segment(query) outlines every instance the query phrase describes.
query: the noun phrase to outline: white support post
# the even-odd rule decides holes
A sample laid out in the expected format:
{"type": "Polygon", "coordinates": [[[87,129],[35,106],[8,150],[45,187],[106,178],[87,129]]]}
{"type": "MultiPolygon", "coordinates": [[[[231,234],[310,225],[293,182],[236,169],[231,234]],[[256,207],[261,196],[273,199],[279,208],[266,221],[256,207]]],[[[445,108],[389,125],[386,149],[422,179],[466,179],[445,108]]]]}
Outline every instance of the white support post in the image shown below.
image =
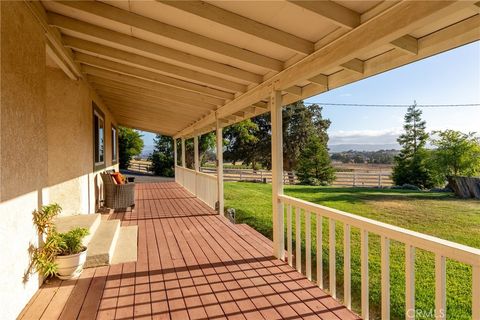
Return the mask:
{"type": "Polygon", "coordinates": [[[198,141],[198,137],[196,134],[194,137],[194,167],[196,172],[199,172],[200,165],[199,162],[199,156],[198,141]]]}
{"type": "Polygon", "coordinates": [[[181,157],[182,167],[185,168],[186,168],[185,153],[185,138],[182,137],[181,140],[181,148],[182,152],[181,157]]]}
{"type": "Polygon", "coordinates": [[[173,138],[174,154],[174,164],[175,182],[179,182],[179,177],[177,176],[178,170],[176,169],[178,160],[177,148],[177,139],[175,138],[173,138]]]}
{"type": "Polygon", "coordinates": [[[224,197],[223,174],[223,129],[219,126],[219,122],[217,120],[216,133],[216,140],[217,162],[217,183],[218,205],[218,210],[220,215],[224,215],[224,197]]]}
{"type": "Polygon", "coordinates": [[[278,195],[283,195],[283,166],[282,113],[282,100],[281,91],[276,90],[272,90],[270,94],[271,126],[272,170],[272,198],[273,220],[273,236],[274,244],[273,253],[275,257],[282,259],[284,258],[284,223],[283,205],[279,202],[278,195]]]}
{"type": "Polygon", "coordinates": [[[177,149],[177,139],[173,138],[174,152],[174,169],[177,165],[177,161],[178,163],[177,156],[178,158],[177,149]]]}

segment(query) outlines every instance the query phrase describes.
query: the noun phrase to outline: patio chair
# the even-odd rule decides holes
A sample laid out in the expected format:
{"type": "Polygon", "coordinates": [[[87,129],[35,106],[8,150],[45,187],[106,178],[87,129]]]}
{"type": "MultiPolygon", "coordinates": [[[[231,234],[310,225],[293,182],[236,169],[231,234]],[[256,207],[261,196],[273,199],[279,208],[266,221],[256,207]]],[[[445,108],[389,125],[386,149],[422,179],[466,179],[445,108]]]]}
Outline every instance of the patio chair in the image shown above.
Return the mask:
{"type": "Polygon", "coordinates": [[[103,181],[104,191],[104,206],[108,208],[115,209],[122,209],[135,206],[135,202],[134,198],[135,194],[135,183],[117,184],[115,183],[111,174],[107,173],[100,173],[101,177],[103,181]]]}

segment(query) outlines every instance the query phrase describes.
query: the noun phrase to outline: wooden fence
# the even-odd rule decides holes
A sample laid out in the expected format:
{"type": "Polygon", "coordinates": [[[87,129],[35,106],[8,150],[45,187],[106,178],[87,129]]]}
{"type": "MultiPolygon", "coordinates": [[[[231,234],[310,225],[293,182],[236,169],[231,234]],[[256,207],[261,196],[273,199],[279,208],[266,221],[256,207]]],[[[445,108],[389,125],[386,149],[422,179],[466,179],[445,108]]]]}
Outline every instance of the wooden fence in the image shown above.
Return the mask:
{"type": "MultiPolygon", "coordinates": [[[[379,173],[351,172],[336,172],[336,179],[332,185],[334,186],[357,187],[381,187],[394,185],[393,184],[389,173],[377,172],[379,173]]],[[[271,171],[267,170],[237,169],[228,169],[224,168],[224,181],[250,181],[271,183],[271,171]]],[[[284,173],[284,184],[295,184],[300,182],[294,172],[286,171],[284,173]]],[[[202,167],[200,171],[212,174],[216,174],[216,169],[209,167],[202,167]]]]}
{"type": "MultiPolygon", "coordinates": [[[[336,172],[336,178],[332,185],[340,187],[383,187],[392,186],[393,184],[390,173],[382,172],[368,172],[354,171],[352,172],[336,172]]],[[[234,169],[224,168],[224,181],[241,181],[260,182],[271,183],[271,171],[267,170],[239,169],[234,169]]],[[[129,170],[145,173],[152,173],[151,162],[132,160],[129,167],[129,170]]],[[[290,171],[285,171],[283,183],[287,185],[300,183],[295,173],[290,171]]],[[[216,168],[210,167],[201,167],[199,171],[209,174],[216,175],[216,168]]]]}

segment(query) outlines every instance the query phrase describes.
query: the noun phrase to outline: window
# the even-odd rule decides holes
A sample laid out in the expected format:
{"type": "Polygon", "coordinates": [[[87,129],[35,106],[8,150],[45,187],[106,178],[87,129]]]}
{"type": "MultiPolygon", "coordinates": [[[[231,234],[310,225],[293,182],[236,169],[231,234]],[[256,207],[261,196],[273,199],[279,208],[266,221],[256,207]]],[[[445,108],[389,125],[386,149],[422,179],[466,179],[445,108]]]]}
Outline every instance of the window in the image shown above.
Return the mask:
{"type": "Polygon", "coordinates": [[[117,141],[118,143],[117,136],[117,131],[116,127],[112,125],[111,130],[112,151],[112,162],[116,163],[118,159],[117,156],[117,141]]]}
{"type": "Polygon", "coordinates": [[[93,103],[93,117],[94,151],[94,161],[95,169],[102,168],[105,166],[104,144],[105,138],[105,134],[104,115],[98,107],[93,103]]]}

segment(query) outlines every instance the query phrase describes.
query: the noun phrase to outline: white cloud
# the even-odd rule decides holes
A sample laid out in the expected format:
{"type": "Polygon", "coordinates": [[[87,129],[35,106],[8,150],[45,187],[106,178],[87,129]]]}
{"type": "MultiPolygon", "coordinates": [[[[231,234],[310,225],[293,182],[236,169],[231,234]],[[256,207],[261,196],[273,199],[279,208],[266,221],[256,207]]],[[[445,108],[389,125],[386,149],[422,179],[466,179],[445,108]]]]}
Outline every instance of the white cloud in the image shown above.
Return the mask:
{"type": "Polygon", "coordinates": [[[342,130],[334,131],[329,133],[330,140],[329,143],[331,145],[346,144],[397,144],[396,140],[403,130],[400,128],[391,128],[393,129],[375,130],[342,130]]]}

